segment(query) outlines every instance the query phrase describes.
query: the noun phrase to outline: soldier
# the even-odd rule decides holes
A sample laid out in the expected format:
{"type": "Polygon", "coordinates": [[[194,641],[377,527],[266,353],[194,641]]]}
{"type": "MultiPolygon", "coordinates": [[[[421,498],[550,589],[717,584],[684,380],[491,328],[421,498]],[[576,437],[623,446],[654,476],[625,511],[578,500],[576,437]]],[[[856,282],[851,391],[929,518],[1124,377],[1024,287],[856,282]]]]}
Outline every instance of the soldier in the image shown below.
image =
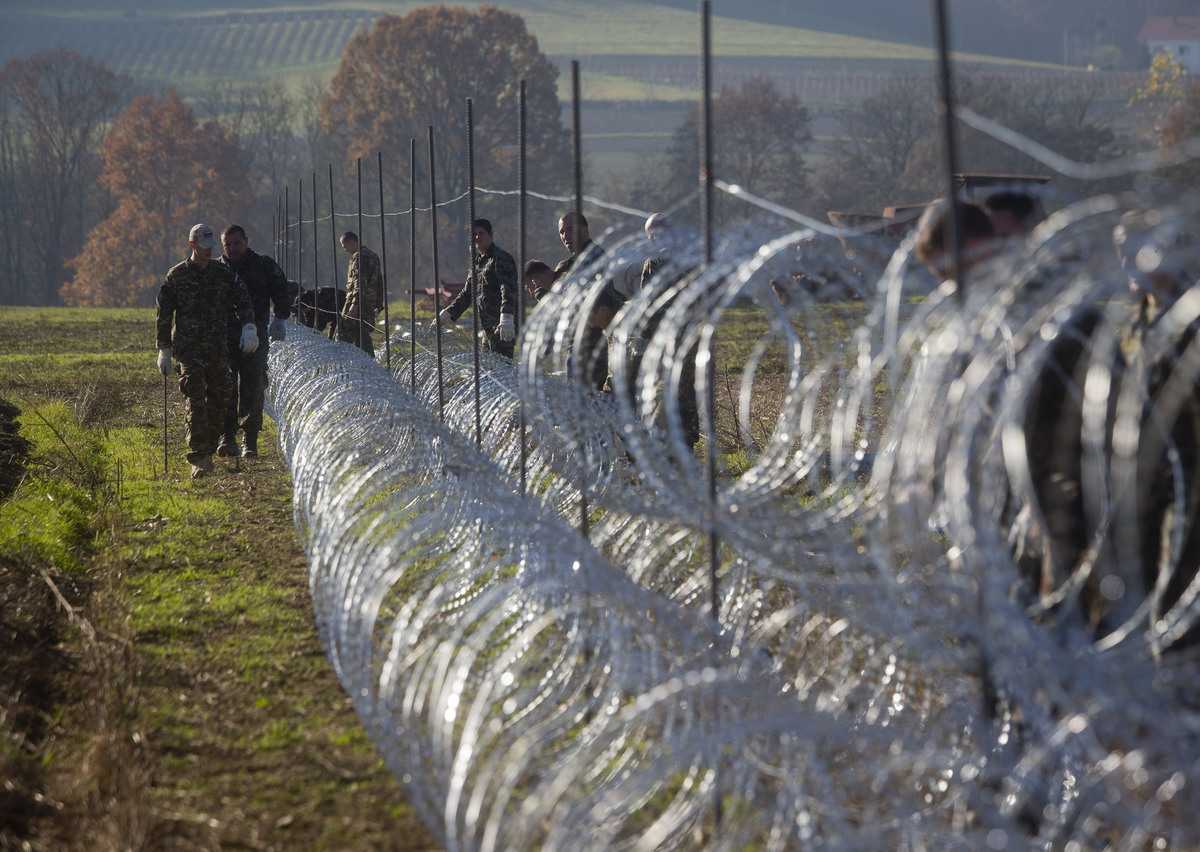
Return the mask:
{"type": "MultiPolygon", "coordinates": [[[[672,223],[666,214],[659,212],[651,215],[644,224],[644,231],[649,242],[657,245],[655,253],[643,262],[639,282],[639,292],[660,303],[640,331],[642,337],[630,340],[629,373],[632,379],[639,373],[644,350],[649,338],[653,337],[677,295],[666,295],[678,282],[691,272],[690,268],[680,266],[670,255],[672,223]]],[[[677,398],[686,444],[694,449],[701,436],[698,403],[695,390],[697,345],[675,355],[683,357],[677,398]]],[[[631,397],[635,390],[632,386],[629,390],[631,397]]]]}
{"type": "Polygon", "coordinates": [[[156,343],[158,350],[157,366],[165,377],[170,373],[173,358],[178,362],[179,384],[186,402],[186,437],[192,479],[198,479],[213,471],[212,457],[222,430],[227,401],[232,391],[226,334],[227,317],[231,306],[242,328],[238,348],[251,354],[259,344],[251,302],[245,286],[237,281],[227,266],[210,262],[218,240],[209,226],[197,223],[189,233],[190,257],[170,269],[157,295],[156,343]]]}
{"type": "MultiPolygon", "coordinates": [[[[606,252],[591,240],[586,218],[580,213],[577,226],[575,212],[568,212],[561,215],[558,222],[560,240],[570,253],[569,257],[559,262],[554,270],[555,288],[559,286],[559,280],[572,273],[577,272],[606,257],[606,252]]],[[[594,321],[594,309],[583,340],[583,349],[586,373],[591,387],[597,390],[603,390],[608,376],[608,362],[607,341],[603,332],[608,323],[602,325],[594,321]]],[[[605,286],[605,301],[611,304],[614,315],[623,305],[626,299],[617,290],[610,279],[605,286]]],[[[539,301],[544,294],[536,296],[539,301]]],[[[609,309],[602,306],[601,312],[609,309]]]]}
{"type": "Polygon", "coordinates": [[[523,272],[523,279],[526,292],[538,302],[552,289],[554,280],[554,270],[542,261],[537,259],[532,259],[526,262],[523,272]]]}
{"type": "Polygon", "coordinates": [[[482,282],[479,297],[479,324],[484,330],[489,351],[512,358],[515,350],[515,317],[517,298],[517,268],[513,257],[494,243],[492,223],[487,219],[479,218],[474,221],[474,242],[477,255],[477,263],[464,288],[452,302],[439,313],[438,325],[451,325],[473,305],[478,282],[482,282]]]}
{"type": "Polygon", "coordinates": [[[222,457],[236,457],[239,453],[236,434],[240,426],[244,434],[244,447],[239,454],[246,458],[257,458],[257,438],[262,426],[264,397],[267,381],[267,361],[269,341],[285,339],[286,320],[290,313],[286,276],[275,261],[250,249],[244,227],[232,223],[222,234],[223,256],[219,261],[229,268],[246,287],[254,310],[256,330],[261,344],[252,352],[242,352],[238,347],[241,326],[234,312],[230,311],[228,323],[229,362],[231,373],[232,387],[224,423],[224,430],[215,453],[222,457]],[[272,303],[276,317],[268,323],[272,303]]]}
{"type": "Polygon", "coordinates": [[[383,307],[384,293],[380,259],[372,250],[360,245],[358,234],[347,230],[340,238],[340,243],[344,251],[351,255],[347,276],[346,299],[336,336],[337,340],[358,346],[374,358],[374,351],[371,333],[376,312],[383,307]]]}

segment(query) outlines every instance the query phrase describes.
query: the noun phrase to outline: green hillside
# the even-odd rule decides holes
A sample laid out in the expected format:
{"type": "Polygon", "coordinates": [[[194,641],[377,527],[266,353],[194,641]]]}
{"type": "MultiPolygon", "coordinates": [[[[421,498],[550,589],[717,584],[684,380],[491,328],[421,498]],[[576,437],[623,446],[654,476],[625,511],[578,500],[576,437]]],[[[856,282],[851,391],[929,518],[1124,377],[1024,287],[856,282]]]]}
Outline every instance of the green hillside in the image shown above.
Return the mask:
{"type": "MultiPolygon", "coordinates": [[[[0,30],[0,63],[60,44],[94,57],[148,85],[174,85],[187,95],[217,78],[254,79],[301,75],[331,76],[349,39],[384,12],[402,15],[426,3],[366,3],[258,4],[252,7],[208,7],[201,13],[182,11],[184,4],[129,0],[119,10],[97,11],[92,3],[51,0],[42,4],[16,0],[7,4],[0,30]]],[[[698,51],[699,26],[696,12],[639,2],[590,3],[579,0],[512,0],[502,5],[522,15],[544,52],[564,63],[573,57],[605,79],[595,81],[592,97],[611,99],[671,99],[686,96],[691,84],[658,84],[612,69],[615,58],[691,61],[698,51]]],[[[711,26],[714,56],[772,61],[929,62],[929,50],[917,46],[715,16],[711,26]]],[[[986,57],[970,56],[968,62],[992,62],[986,57]]]]}

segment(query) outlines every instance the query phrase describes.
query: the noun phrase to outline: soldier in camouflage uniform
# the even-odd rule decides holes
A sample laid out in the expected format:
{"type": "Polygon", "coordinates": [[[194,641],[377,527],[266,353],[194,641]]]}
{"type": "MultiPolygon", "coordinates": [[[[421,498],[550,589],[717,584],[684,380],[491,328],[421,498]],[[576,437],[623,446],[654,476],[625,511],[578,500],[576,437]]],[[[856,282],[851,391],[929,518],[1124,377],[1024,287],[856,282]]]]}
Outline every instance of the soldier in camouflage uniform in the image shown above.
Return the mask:
{"type": "Polygon", "coordinates": [[[246,458],[257,458],[257,436],[262,427],[264,397],[267,381],[267,361],[269,340],[284,340],[287,318],[290,313],[287,279],[276,261],[250,250],[244,227],[234,224],[227,227],[222,235],[223,255],[218,262],[226,265],[246,287],[253,307],[259,346],[251,353],[242,352],[238,347],[242,326],[231,306],[228,321],[229,363],[233,386],[226,413],[223,433],[216,451],[218,456],[236,457],[239,453],[236,437],[239,425],[244,434],[244,448],[240,452],[246,458]],[[270,321],[272,303],[276,317],[270,321]]]}
{"type": "Polygon", "coordinates": [[[179,384],[186,401],[186,437],[192,478],[198,479],[213,471],[212,458],[222,431],[227,401],[231,391],[226,334],[227,315],[231,305],[242,327],[239,349],[251,353],[259,345],[253,310],[247,290],[226,266],[211,262],[213,250],[219,243],[210,226],[197,223],[189,233],[190,257],[169,270],[157,294],[156,344],[158,349],[158,366],[164,377],[170,373],[173,358],[178,362],[179,384]]]}
{"type": "Polygon", "coordinates": [[[439,315],[439,325],[451,325],[473,306],[477,287],[479,291],[479,325],[484,331],[489,351],[512,358],[514,354],[516,333],[515,318],[517,299],[517,268],[513,256],[493,243],[493,229],[489,219],[474,219],[474,242],[477,255],[477,263],[464,288],[457,296],[439,315]]]}
{"type": "Polygon", "coordinates": [[[374,351],[371,334],[376,313],[382,309],[385,297],[380,259],[374,252],[360,244],[357,234],[348,230],[341,237],[340,242],[344,251],[351,255],[347,276],[346,301],[340,317],[336,336],[337,340],[358,346],[373,357],[374,351]]]}

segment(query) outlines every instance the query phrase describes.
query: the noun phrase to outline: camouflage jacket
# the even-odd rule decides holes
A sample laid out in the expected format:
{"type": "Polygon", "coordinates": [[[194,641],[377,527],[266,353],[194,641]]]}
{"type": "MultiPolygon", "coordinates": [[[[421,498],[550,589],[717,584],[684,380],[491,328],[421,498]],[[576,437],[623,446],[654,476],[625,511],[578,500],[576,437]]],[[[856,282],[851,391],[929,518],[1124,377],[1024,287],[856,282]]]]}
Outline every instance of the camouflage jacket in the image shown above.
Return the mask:
{"type": "Polygon", "coordinates": [[[357,316],[368,322],[373,322],[376,311],[383,307],[384,291],[380,259],[372,250],[360,245],[359,251],[351,256],[348,268],[346,292],[347,296],[343,316],[357,316]]]}
{"type": "MultiPolygon", "coordinates": [[[[235,263],[223,256],[215,261],[227,266],[246,287],[252,306],[260,342],[267,340],[267,331],[272,304],[276,317],[286,319],[290,313],[287,281],[277,262],[248,248],[240,262],[235,263]]],[[[239,341],[242,327],[231,303],[228,315],[228,337],[230,344],[236,346],[239,341]]]]}
{"type": "Polygon", "coordinates": [[[189,259],[171,268],[159,289],[157,299],[156,344],[158,348],[172,348],[174,357],[181,362],[197,358],[205,360],[228,358],[227,339],[228,314],[231,308],[241,325],[254,322],[253,307],[246,287],[235,279],[234,274],[223,264],[211,262],[203,270],[189,259]]]}
{"type": "Polygon", "coordinates": [[[481,328],[491,332],[499,323],[501,313],[515,316],[517,303],[517,267],[513,256],[493,243],[484,255],[477,257],[473,278],[469,273],[465,287],[446,308],[452,320],[456,320],[474,305],[474,295],[478,282],[482,282],[479,298],[479,323],[481,328]]]}

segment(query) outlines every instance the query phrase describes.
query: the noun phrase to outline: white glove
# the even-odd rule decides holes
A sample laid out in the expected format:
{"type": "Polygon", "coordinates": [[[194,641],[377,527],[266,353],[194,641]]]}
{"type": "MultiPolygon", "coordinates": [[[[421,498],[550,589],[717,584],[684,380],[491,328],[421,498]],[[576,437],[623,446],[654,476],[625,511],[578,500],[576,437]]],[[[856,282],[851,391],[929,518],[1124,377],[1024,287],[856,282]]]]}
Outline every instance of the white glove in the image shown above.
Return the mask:
{"type": "Polygon", "coordinates": [[[249,323],[243,326],[240,342],[240,349],[247,354],[251,354],[257,350],[259,341],[257,334],[255,323],[249,323]]]}
{"type": "Polygon", "coordinates": [[[500,322],[496,329],[496,333],[502,342],[511,342],[515,340],[515,329],[514,316],[511,314],[501,314],[500,318],[500,322]]]}
{"type": "Polygon", "coordinates": [[[171,357],[171,350],[168,348],[160,348],[158,351],[157,364],[160,371],[164,377],[168,375],[171,369],[172,362],[171,357]]]}
{"type": "Polygon", "coordinates": [[[280,341],[285,339],[286,331],[286,320],[277,316],[270,322],[268,329],[269,339],[272,341],[280,341]]]}
{"type": "Polygon", "coordinates": [[[455,321],[449,316],[448,309],[444,309],[439,313],[434,325],[440,330],[451,330],[455,328],[455,321]]]}

